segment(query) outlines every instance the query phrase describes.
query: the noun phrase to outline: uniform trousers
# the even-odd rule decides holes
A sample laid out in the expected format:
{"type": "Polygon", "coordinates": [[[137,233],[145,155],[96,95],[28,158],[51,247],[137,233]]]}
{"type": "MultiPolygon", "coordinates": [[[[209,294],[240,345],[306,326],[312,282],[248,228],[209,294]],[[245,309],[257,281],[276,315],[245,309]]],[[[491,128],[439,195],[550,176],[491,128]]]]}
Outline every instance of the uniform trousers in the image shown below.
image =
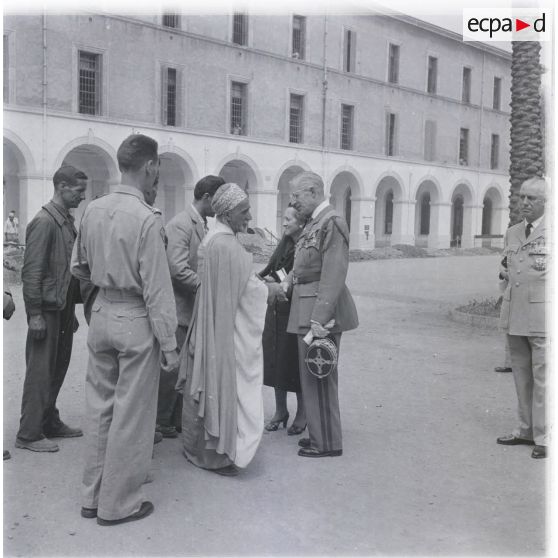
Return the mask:
{"type": "Polygon", "coordinates": [[[28,330],[26,344],[26,373],[24,383],[21,410],[20,426],[17,437],[26,441],[34,441],[44,438],[44,432],[54,431],[61,426],[58,409],[56,407],[56,401],[66,375],[71,358],[75,310],[74,298],[75,294],[70,287],[65,307],[59,311],[43,311],[42,314],[46,324],[46,333],[44,338],[40,340],[34,339],[28,330]]]}
{"type": "Polygon", "coordinates": [[[88,338],[89,360],[86,382],[86,462],[83,477],[83,507],[98,508],[98,517],[109,520],[121,519],[139,511],[143,500],[142,485],[146,480],[152,456],[157,402],[157,392],[160,370],[160,347],[153,334],[143,297],[101,289],[93,306],[88,338]]]}
{"type": "Polygon", "coordinates": [[[546,337],[507,335],[511,357],[511,362],[518,400],[518,409],[519,425],[513,434],[518,437],[534,441],[538,445],[547,445],[547,437],[545,403],[546,379],[546,337]]]}
{"type": "MultiPolygon", "coordinates": [[[[175,426],[179,432],[182,430],[182,403],[183,395],[175,390],[178,377],[178,369],[174,372],[170,373],[161,373],[159,383],[157,410],[157,424],[163,426],[175,426]]],[[[176,332],[177,349],[180,352],[185,341],[188,329],[187,326],[179,325],[176,332]]]]}
{"type": "MultiPolygon", "coordinates": [[[[318,378],[308,372],[304,359],[308,347],[303,340],[304,335],[297,335],[298,341],[300,379],[309,435],[312,448],[322,451],[342,450],[342,439],[340,415],[338,396],[338,372],[337,367],[326,378],[318,378]]],[[[331,334],[334,339],[339,353],[341,333],[331,334]]]]}

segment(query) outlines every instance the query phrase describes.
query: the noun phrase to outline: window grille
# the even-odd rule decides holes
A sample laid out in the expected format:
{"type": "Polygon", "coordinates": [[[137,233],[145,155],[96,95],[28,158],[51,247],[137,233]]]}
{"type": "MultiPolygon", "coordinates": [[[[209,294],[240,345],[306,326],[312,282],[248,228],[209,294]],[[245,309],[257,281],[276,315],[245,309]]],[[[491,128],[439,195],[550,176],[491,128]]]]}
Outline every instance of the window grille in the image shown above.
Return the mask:
{"type": "Polygon", "coordinates": [[[303,139],[303,101],[304,99],[302,95],[291,94],[290,99],[290,110],[289,133],[289,141],[293,143],[302,143],[303,139]]]}
{"type": "Polygon", "coordinates": [[[395,144],[396,122],[396,115],[393,113],[386,113],[386,133],[385,152],[387,156],[395,156],[395,144]]]}
{"type": "Polygon", "coordinates": [[[343,70],[347,72],[354,72],[355,68],[356,48],[356,32],[346,29],[344,36],[344,51],[343,70]]]}
{"type": "Polygon", "coordinates": [[[500,110],[501,106],[501,78],[495,77],[494,76],[493,95],[493,109],[498,110],[500,110]]]}
{"type": "Polygon", "coordinates": [[[430,56],[428,58],[428,65],[427,88],[427,92],[432,94],[436,94],[437,90],[437,68],[438,58],[430,56]]]}
{"type": "Polygon", "coordinates": [[[247,45],[248,31],[248,18],[246,14],[236,13],[233,16],[233,43],[244,46],[247,45]]]}
{"type": "Polygon", "coordinates": [[[461,128],[460,131],[459,156],[459,164],[466,167],[469,163],[468,157],[469,137],[469,130],[465,128],[461,128]]]}
{"type": "Polygon", "coordinates": [[[178,14],[170,13],[165,13],[167,14],[163,14],[162,23],[163,26],[171,28],[179,28],[180,26],[180,17],[178,14]]]}
{"type": "Polygon", "coordinates": [[[293,24],[292,47],[292,58],[305,59],[305,44],[306,40],[305,38],[306,18],[302,16],[293,16],[293,24]]]}
{"type": "Polygon", "coordinates": [[[466,103],[470,103],[471,97],[471,69],[466,67],[463,68],[462,87],[462,102],[466,103]]]}
{"type": "Polygon", "coordinates": [[[236,82],[232,82],[231,87],[231,112],[230,117],[231,133],[235,135],[246,135],[246,128],[245,124],[246,120],[246,84],[236,82]]]}
{"type": "Polygon", "coordinates": [[[89,114],[94,115],[100,113],[100,55],[81,51],[79,53],[79,112],[83,114],[89,114]]]}
{"type": "Polygon", "coordinates": [[[499,135],[495,134],[491,134],[491,144],[490,167],[492,169],[497,169],[499,164],[499,135]]]}
{"type": "Polygon", "coordinates": [[[177,70],[173,68],[167,68],[167,78],[166,101],[166,124],[170,126],[176,126],[177,122],[176,115],[177,117],[177,70]]]}
{"type": "Polygon", "coordinates": [[[342,115],[341,138],[341,149],[351,150],[353,147],[353,118],[354,106],[342,104],[342,115]]]}
{"type": "Polygon", "coordinates": [[[400,48],[398,45],[390,44],[389,47],[388,77],[389,84],[390,83],[398,84],[399,62],[399,56],[400,48]]]}

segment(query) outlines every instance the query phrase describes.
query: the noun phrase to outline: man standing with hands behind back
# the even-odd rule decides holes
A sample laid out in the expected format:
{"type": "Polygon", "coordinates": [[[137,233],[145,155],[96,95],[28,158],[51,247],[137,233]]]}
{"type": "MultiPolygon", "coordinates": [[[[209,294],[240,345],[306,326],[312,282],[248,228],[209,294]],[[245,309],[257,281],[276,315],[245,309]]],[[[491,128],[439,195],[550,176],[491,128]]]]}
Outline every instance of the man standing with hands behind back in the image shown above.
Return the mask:
{"type": "Polygon", "coordinates": [[[506,333],[510,349],[512,368],[518,400],[519,425],[511,435],[499,437],[496,443],[504,445],[535,445],[531,455],[534,458],[545,458],[548,441],[545,408],[546,386],[546,327],[545,323],[546,287],[546,278],[550,255],[550,248],[546,242],[546,229],[544,216],[546,196],[546,182],[543,178],[535,177],[525,181],[520,188],[520,206],[525,220],[507,229],[504,252],[508,266],[500,270],[501,276],[507,283],[501,310],[500,325],[506,333]]]}
{"type": "Polygon", "coordinates": [[[342,439],[338,395],[338,372],[336,367],[327,377],[317,378],[308,371],[304,360],[307,347],[303,337],[311,330],[313,337],[322,338],[330,334],[339,350],[341,333],[358,327],[358,317],[352,297],[345,284],[349,261],[349,233],[347,225],[325,198],[323,181],[316,173],[302,172],[291,181],[292,206],[309,220],[297,242],[293,269],[287,279],[287,289],[292,291],[292,300],[287,331],[298,335],[299,356],[302,393],[306,412],[309,438],[300,439],[298,456],[311,457],[342,456],[342,439]]]}
{"type": "Polygon", "coordinates": [[[158,146],[155,140],[139,133],[126,138],[117,151],[117,157],[122,179],[110,194],[92,201],[85,211],[72,257],[72,274],[89,281],[100,289],[92,306],[88,338],[89,360],[86,378],[86,409],[88,441],[83,479],[83,504],[81,515],[86,518],[97,518],[97,523],[106,526],[142,519],[154,510],[153,503],[143,500],[142,485],[147,479],[153,448],[159,375],[161,366],[165,374],[178,366],[175,336],[177,326],[175,304],[165,251],[165,237],[159,211],[149,205],[155,200],[159,170],[158,146]]]}

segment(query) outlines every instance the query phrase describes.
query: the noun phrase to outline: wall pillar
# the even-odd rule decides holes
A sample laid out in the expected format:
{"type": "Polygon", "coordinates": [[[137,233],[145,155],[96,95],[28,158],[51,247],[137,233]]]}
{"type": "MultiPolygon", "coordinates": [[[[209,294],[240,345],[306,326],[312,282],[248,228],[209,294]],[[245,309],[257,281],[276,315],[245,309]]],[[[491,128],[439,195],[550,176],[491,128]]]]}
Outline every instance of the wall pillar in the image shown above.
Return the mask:
{"type": "Polygon", "coordinates": [[[350,239],[349,245],[351,249],[370,250],[374,248],[374,217],[375,199],[363,197],[361,198],[351,198],[351,216],[350,239]]]}
{"type": "MultiPolygon", "coordinates": [[[[249,199],[251,208],[252,220],[249,226],[252,228],[257,227],[263,229],[267,228],[273,232],[273,225],[277,220],[277,190],[254,189],[249,191],[249,199]]],[[[268,234],[266,230],[266,235],[268,234]]]]}
{"type": "Polygon", "coordinates": [[[482,221],[482,205],[464,205],[463,220],[463,232],[461,242],[461,248],[472,248],[474,245],[474,236],[481,233],[482,221]]]}
{"type": "Polygon", "coordinates": [[[431,202],[430,229],[430,233],[428,237],[428,248],[449,248],[450,244],[451,236],[450,232],[452,204],[439,202],[435,204],[431,202]]]}
{"type": "Polygon", "coordinates": [[[391,245],[404,244],[414,245],[415,239],[414,228],[415,230],[415,208],[416,202],[413,200],[394,200],[394,208],[393,225],[391,239],[391,245]]]}

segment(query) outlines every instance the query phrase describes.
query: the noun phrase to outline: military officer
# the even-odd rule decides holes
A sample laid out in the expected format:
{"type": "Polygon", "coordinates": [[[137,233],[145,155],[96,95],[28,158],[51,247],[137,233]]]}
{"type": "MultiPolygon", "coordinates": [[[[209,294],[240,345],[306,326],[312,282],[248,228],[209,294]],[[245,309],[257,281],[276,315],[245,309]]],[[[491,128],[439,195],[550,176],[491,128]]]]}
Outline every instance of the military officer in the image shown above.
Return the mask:
{"type": "Polygon", "coordinates": [[[351,295],[345,283],[349,260],[349,234],[347,225],[325,198],[323,181],[316,173],[302,172],[291,181],[291,194],[292,204],[297,211],[309,219],[296,245],[294,266],[286,281],[285,290],[290,293],[292,299],[287,331],[298,336],[301,382],[302,394],[306,411],[309,436],[298,441],[301,448],[297,454],[304,457],[338,456],[342,454],[342,438],[338,396],[338,376],[336,368],[327,377],[319,378],[308,372],[304,359],[307,347],[304,337],[311,331],[313,337],[331,336],[339,349],[341,333],[358,327],[357,312],[351,295]]]}
{"type": "Polygon", "coordinates": [[[546,197],[546,182],[541,178],[535,177],[525,181],[520,190],[520,202],[524,220],[508,229],[505,239],[505,253],[507,268],[501,267],[500,274],[507,283],[501,310],[500,325],[507,334],[511,357],[511,362],[518,400],[519,424],[512,434],[498,438],[497,443],[505,445],[515,445],[522,444],[535,446],[531,454],[533,458],[545,458],[548,443],[545,411],[546,367],[546,336],[545,313],[546,296],[545,292],[547,269],[549,265],[550,250],[546,240],[544,213],[546,197]]]}
{"type": "Polygon", "coordinates": [[[83,517],[96,519],[100,525],[113,525],[146,517],[154,510],[152,502],[144,501],[141,488],[147,477],[152,454],[160,367],[167,371],[176,370],[178,363],[175,335],[177,325],[175,304],[164,244],[165,237],[159,211],[149,205],[155,198],[159,165],[157,141],[140,134],[128,136],[118,149],[117,157],[122,176],[121,184],[115,187],[112,193],[91,202],[85,211],[72,257],[72,274],[89,281],[100,289],[92,305],[88,339],[89,361],[86,379],[86,407],[88,442],[83,480],[83,517]]]}

